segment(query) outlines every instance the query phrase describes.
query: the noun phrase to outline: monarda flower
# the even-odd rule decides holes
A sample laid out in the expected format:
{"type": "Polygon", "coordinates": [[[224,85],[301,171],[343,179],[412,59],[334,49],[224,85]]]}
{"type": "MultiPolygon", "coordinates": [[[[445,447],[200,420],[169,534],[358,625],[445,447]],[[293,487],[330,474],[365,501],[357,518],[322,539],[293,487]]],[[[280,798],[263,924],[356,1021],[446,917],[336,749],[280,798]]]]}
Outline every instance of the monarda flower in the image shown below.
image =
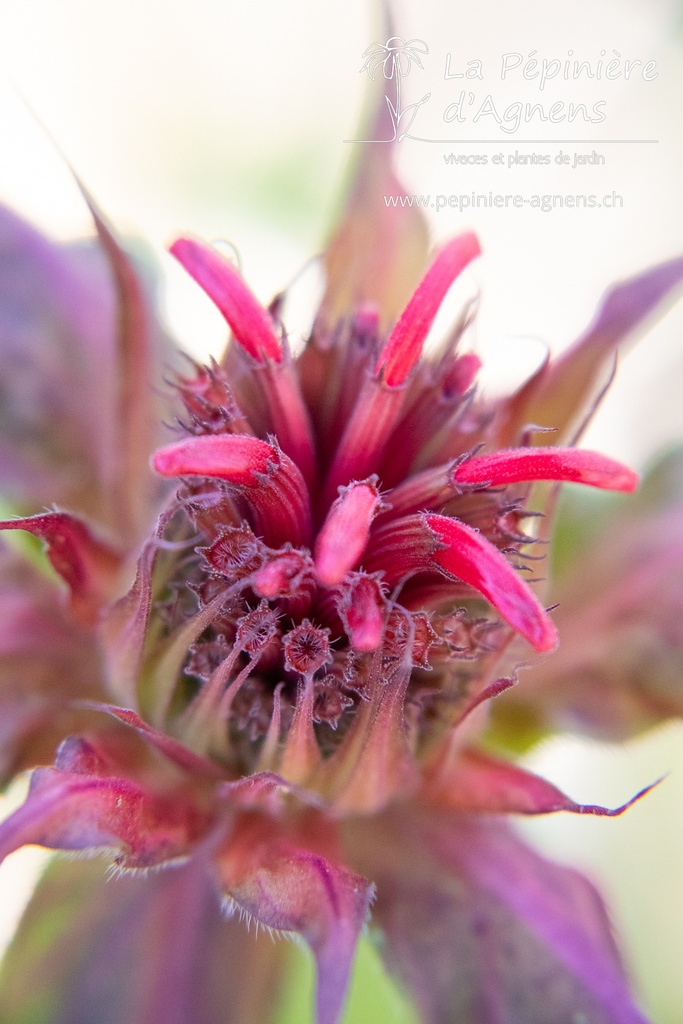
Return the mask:
{"type": "MultiPolygon", "coordinates": [[[[438,248],[418,283],[424,232],[413,211],[383,210],[368,183],[389,182],[388,149],[367,150],[346,217],[326,256],[328,287],[311,335],[295,354],[283,323],[285,296],[263,308],[230,262],[203,242],[181,237],[170,250],[221,311],[233,335],[222,360],[177,375],[175,437],[153,451],[150,469],[140,469],[154,445],[149,412],[154,383],[151,318],[135,268],[99,214],[94,211],[118,309],[118,348],[112,358],[116,453],[103,504],[97,478],[87,500],[7,520],[1,527],[39,537],[64,590],[38,568],[22,566],[22,549],[7,549],[1,635],[6,777],[33,767],[27,801],[0,826],[0,857],[26,844],[101,856],[90,863],[55,860],[34,896],[6,960],[0,1009],[7,1020],[263,1024],[275,1010],[283,946],[253,939],[242,920],[305,939],[316,961],[318,1024],[339,1022],[358,936],[367,923],[389,970],[409,994],[424,1024],[637,1023],[645,1020],[632,1001],[601,899],[584,877],[541,858],[514,835],[504,816],[566,811],[610,816],[623,810],[578,804],[543,779],[491,754],[481,742],[492,700],[524,677],[520,667],[559,643],[553,617],[539,596],[554,496],[561,481],[629,493],[636,474],[608,457],[570,447],[608,376],[617,346],[683,278],[683,261],[671,261],[613,290],[585,335],[557,361],[547,363],[516,393],[494,402],[475,390],[479,359],[461,348],[468,312],[438,349],[425,353],[426,337],[447,290],[480,252],[476,236],[466,233],[438,248]],[[105,883],[102,856],[117,877],[105,883]]],[[[101,437],[73,431],[70,443],[98,448],[101,437]]],[[[80,382],[74,380],[73,406],[82,412],[80,382]]],[[[47,244],[26,236],[24,255],[47,244]]]]}

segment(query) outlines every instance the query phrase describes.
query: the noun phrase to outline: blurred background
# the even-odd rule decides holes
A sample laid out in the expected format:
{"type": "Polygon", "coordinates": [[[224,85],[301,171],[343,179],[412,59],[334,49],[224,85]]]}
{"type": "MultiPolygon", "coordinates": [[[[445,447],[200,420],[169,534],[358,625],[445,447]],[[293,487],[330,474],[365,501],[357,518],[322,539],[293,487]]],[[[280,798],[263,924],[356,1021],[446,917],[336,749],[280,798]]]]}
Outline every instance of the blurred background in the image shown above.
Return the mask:
{"type": "MultiPolygon", "coordinates": [[[[221,0],[5,0],[0,10],[0,196],[57,238],[89,231],[87,215],[64,162],[66,156],[118,228],[147,240],[164,273],[166,314],[176,334],[197,353],[219,352],[224,334],[221,319],[163,251],[180,232],[224,239],[236,248],[248,280],[264,300],[287,283],[323,245],[341,201],[347,166],[360,135],[359,116],[369,88],[382,92],[387,84],[361,73],[366,46],[386,40],[379,7],[370,0],[347,0],[336,6],[316,0],[261,0],[248,6],[221,0]]],[[[683,250],[683,202],[679,185],[683,154],[680,105],[683,83],[683,8],[673,0],[529,0],[514,5],[498,0],[457,6],[438,0],[403,0],[395,5],[395,32],[429,47],[402,82],[406,104],[431,93],[414,121],[413,133],[433,141],[404,140],[398,147],[399,170],[409,193],[443,195],[476,193],[618,193],[623,207],[542,211],[530,209],[426,210],[435,240],[473,226],[481,236],[486,256],[471,273],[482,296],[476,341],[506,374],[519,375],[517,352],[537,359],[539,337],[558,349],[578,336],[608,284],[683,250]],[[500,81],[501,54],[565,60],[569,53],[594,65],[602,56],[656,63],[657,77],[548,82],[544,91],[519,71],[500,81]],[[505,136],[491,115],[472,124],[472,113],[489,93],[500,115],[513,102],[605,102],[603,123],[537,123],[505,136]],[[445,123],[443,113],[465,90],[476,92],[465,123],[445,123]],[[448,53],[451,72],[464,72],[468,61],[481,61],[483,79],[445,79],[448,53]],[[551,153],[550,165],[506,164],[515,153],[551,153]],[[449,154],[489,154],[486,166],[446,164],[449,154]],[[604,155],[604,163],[573,166],[573,155],[595,151],[604,155]],[[569,167],[553,161],[560,148],[572,155],[569,167]],[[502,165],[490,164],[496,152],[505,153],[502,165]]],[[[657,1024],[679,1024],[683,1017],[683,880],[683,727],[672,723],[624,747],[571,739],[553,740],[532,753],[527,763],[583,802],[616,804],[667,772],[667,781],[620,820],[557,817],[525,823],[524,832],[541,848],[588,871],[609,898],[643,1002],[657,1024]]],[[[655,450],[683,438],[683,303],[629,355],[586,443],[642,468],[655,450]]],[[[0,938],[6,941],[43,855],[32,850],[12,857],[0,870],[4,916],[0,938]]],[[[358,986],[381,988],[370,952],[360,964],[358,986]]],[[[401,1002],[387,989],[380,1020],[404,1020],[401,1002]]]]}

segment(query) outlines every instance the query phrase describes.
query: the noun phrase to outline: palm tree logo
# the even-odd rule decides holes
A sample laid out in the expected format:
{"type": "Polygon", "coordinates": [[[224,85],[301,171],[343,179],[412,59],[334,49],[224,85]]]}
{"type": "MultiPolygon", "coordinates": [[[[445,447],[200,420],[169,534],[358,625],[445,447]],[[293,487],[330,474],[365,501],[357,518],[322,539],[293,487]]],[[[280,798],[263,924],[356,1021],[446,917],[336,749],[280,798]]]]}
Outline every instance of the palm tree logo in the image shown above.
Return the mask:
{"type": "Polygon", "coordinates": [[[394,133],[392,140],[402,141],[408,134],[418,110],[430,97],[431,93],[427,93],[420,100],[405,107],[401,107],[401,79],[408,74],[413,63],[425,70],[420,55],[429,53],[428,46],[423,40],[416,38],[407,41],[401,36],[392,36],[383,44],[374,41],[366,49],[363,54],[365,61],[359,73],[366,71],[374,82],[377,69],[382,67],[383,77],[394,82],[394,98],[385,93],[394,133]],[[408,121],[404,119],[409,115],[408,121]]]}

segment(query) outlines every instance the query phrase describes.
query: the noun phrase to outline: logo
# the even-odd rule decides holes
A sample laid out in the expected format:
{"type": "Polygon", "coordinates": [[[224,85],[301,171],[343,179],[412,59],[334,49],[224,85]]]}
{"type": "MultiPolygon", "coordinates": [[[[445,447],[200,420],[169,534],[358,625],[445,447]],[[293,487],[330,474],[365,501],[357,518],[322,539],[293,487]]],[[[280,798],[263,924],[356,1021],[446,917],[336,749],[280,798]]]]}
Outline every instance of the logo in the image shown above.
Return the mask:
{"type": "Polygon", "coordinates": [[[418,101],[402,107],[401,80],[408,75],[414,63],[424,71],[424,67],[420,55],[429,53],[428,46],[423,40],[416,38],[407,41],[401,36],[392,36],[383,44],[374,42],[367,47],[363,54],[365,61],[359,73],[366,71],[373,82],[377,71],[381,66],[384,79],[393,83],[393,90],[384,94],[388,108],[394,133],[392,139],[370,140],[366,141],[400,141],[409,136],[410,129],[420,107],[429,100],[431,93],[427,93],[418,101]]]}

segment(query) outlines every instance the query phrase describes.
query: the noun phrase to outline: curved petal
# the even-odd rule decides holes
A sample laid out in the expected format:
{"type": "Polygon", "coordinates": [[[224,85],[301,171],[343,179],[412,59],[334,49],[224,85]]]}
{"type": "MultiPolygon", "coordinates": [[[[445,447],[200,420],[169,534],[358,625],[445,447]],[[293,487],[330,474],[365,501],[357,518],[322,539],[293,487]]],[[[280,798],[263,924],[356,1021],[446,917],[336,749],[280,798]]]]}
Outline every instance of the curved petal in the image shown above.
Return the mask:
{"type": "Polygon", "coordinates": [[[478,532],[457,520],[437,515],[425,515],[425,523],[443,545],[432,554],[433,561],[447,572],[457,577],[483,594],[509,624],[530,642],[538,651],[547,651],[557,644],[557,633],[551,620],[532,592],[501,553],[478,532]]]}
{"type": "Polygon", "coordinates": [[[571,448],[546,447],[541,449],[528,447],[515,449],[504,449],[460,462],[453,471],[453,482],[474,485],[480,484],[494,487],[518,482],[543,481],[562,481],[579,483],[602,489],[626,492],[634,491],[638,482],[638,475],[619,462],[595,452],[571,448]]]}

